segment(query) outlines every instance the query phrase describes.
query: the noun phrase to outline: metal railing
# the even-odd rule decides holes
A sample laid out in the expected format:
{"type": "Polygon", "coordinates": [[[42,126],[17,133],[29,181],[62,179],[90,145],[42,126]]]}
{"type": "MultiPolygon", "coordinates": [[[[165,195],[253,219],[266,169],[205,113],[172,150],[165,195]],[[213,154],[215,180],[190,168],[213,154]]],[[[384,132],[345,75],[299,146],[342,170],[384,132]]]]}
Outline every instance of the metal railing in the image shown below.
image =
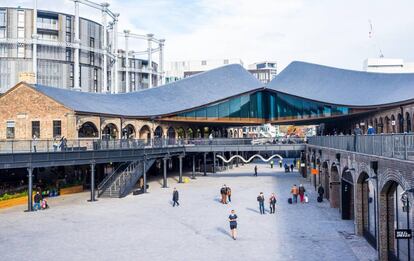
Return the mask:
{"type": "Polygon", "coordinates": [[[303,144],[305,139],[297,138],[216,138],[210,139],[206,138],[192,139],[156,138],[151,140],[135,139],[117,139],[113,140],[87,139],[65,140],[64,142],[56,140],[0,140],[0,153],[14,154],[15,153],[53,152],[84,151],[117,150],[115,149],[130,149],[161,148],[179,146],[194,146],[229,145],[262,145],[297,144],[303,144]]]}
{"type": "Polygon", "coordinates": [[[414,160],[414,134],[381,134],[377,135],[357,135],[335,136],[319,136],[309,137],[308,144],[312,145],[357,152],[367,154],[407,160],[414,160]]]}

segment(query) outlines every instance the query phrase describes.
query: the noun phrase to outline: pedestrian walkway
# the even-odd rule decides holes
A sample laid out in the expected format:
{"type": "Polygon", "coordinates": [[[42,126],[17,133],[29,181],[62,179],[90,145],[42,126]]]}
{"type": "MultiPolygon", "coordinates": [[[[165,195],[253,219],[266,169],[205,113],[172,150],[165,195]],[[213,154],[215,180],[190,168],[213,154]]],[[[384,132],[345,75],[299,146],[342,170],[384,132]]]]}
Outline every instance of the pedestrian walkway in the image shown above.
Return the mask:
{"type": "Polygon", "coordinates": [[[97,202],[91,203],[86,202],[86,195],[82,194],[71,204],[57,204],[47,211],[28,213],[20,211],[8,211],[0,212],[0,252],[4,260],[151,260],[281,260],[338,260],[376,260],[375,251],[362,239],[353,235],[353,221],[341,221],[338,210],[329,208],[327,202],[320,204],[316,202],[316,194],[311,186],[296,173],[283,173],[279,168],[271,169],[266,165],[258,164],[258,177],[253,177],[254,164],[241,166],[218,174],[211,174],[206,177],[200,176],[186,184],[176,184],[173,177],[169,179],[170,188],[163,190],[157,181],[151,181],[148,195],[130,196],[123,199],[101,199],[97,202]],[[305,184],[310,200],[309,204],[288,205],[287,201],[291,186],[293,184],[305,184]],[[260,215],[256,196],[263,191],[267,200],[272,191],[277,195],[276,214],[269,214],[269,205],[266,201],[266,215],[260,215]],[[231,209],[235,209],[238,217],[238,237],[235,242],[230,236],[228,217],[231,209]],[[232,188],[232,202],[226,205],[220,204],[220,188],[224,183],[232,188]],[[180,192],[180,206],[173,208],[171,204],[173,186],[180,192]]]}

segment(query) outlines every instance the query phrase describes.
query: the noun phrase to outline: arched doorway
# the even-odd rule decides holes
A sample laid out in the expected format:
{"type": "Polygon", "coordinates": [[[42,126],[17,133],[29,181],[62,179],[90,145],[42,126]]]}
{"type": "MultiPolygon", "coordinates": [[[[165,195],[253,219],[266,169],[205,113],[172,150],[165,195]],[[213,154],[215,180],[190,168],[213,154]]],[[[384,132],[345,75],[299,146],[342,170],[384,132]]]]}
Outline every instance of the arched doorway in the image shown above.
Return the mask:
{"type": "Polygon", "coordinates": [[[149,126],[145,125],[141,127],[139,134],[139,139],[145,140],[148,141],[151,139],[151,132],[149,126]]]}
{"type": "Polygon", "coordinates": [[[399,133],[403,133],[404,131],[404,118],[402,114],[400,112],[398,115],[398,131],[399,133]]]}
{"type": "Polygon", "coordinates": [[[122,131],[122,138],[125,139],[134,139],[135,137],[135,127],[131,124],[129,124],[125,126],[122,131]]]}
{"type": "Polygon", "coordinates": [[[388,116],[386,116],[385,119],[385,133],[390,133],[391,131],[390,124],[390,120],[388,116]]]}
{"type": "Polygon", "coordinates": [[[159,126],[155,129],[154,134],[154,138],[158,138],[158,139],[163,137],[163,131],[161,127],[162,126],[159,126]]]}
{"type": "Polygon", "coordinates": [[[185,132],[183,128],[181,127],[180,126],[177,130],[177,135],[179,139],[185,139],[186,135],[185,137],[185,132]]]}
{"type": "Polygon", "coordinates": [[[173,144],[175,143],[176,135],[175,129],[173,127],[169,127],[167,131],[167,135],[169,144],[173,144]]]}
{"type": "Polygon", "coordinates": [[[403,239],[395,239],[395,229],[412,229],[411,220],[412,219],[410,206],[411,202],[408,193],[404,192],[403,187],[398,183],[394,181],[389,181],[382,189],[381,193],[386,196],[386,228],[387,234],[384,238],[387,242],[387,252],[389,260],[410,260],[412,255],[413,248],[411,240],[403,239]]]}
{"type": "Polygon", "coordinates": [[[384,127],[383,118],[381,117],[379,118],[378,131],[377,129],[378,133],[384,133],[384,127]]]}
{"type": "Polygon", "coordinates": [[[410,133],[412,129],[411,120],[410,113],[408,112],[406,112],[406,132],[409,133],[410,133]]]}
{"type": "Polygon", "coordinates": [[[102,139],[107,140],[117,139],[118,135],[118,130],[115,124],[111,123],[110,123],[106,125],[102,131],[102,139]]]}
{"type": "Polygon", "coordinates": [[[202,133],[200,128],[197,128],[196,133],[196,138],[202,138],[202,133]]]}
{"type": "Polygon", "coordinates": [[[333,208],[339,208],[340,190],[340,186],[341,182],[340,181],[340,177],[339,173],[338,168],[335,163],[333,163],[331,169],[330,180],[329,178],[330,186],[329,190],[330,194],[329,196],[330,200],[330,206],[333,208]]]}
{"type": "Polygon", "coordinates": [[[328,164],[325,160],[322,165],[321,186],[322,185],[324,189],[325,194],[324,192],[324,194],[325,198],[329,200],[329,169],[328,164]]]}
{"type": "Polygon", "coordinates": [[[80,128],[78,132],[78,137],[81,138],[97,138],[99,137],[99,133],[97,128],[94,123],[90,122],[85,122],[80,128]]]}
{"type": "Polygon", "coordinates": [[[353,178],[351,173],[349,169],[345,168],[342,174],[341,185],[341,213],[342,219],[347,220],[355,219],[354,218],[354,197],[353,178]]]}
{"type": "Polygon", "coordinates": [[[187,131],[187,138],[190,139],[194,139],[194,130],[192,128],[188,128],[187,131]]]}
{"type": "Polygon", "coordinates": [[[233,131],[231,130],[229,130],[229,138],[233,138],[233,131]]]}
{"type": "Polygon", "coordinates": [[[362,224],[360,224],[360,232],[369,243],[376,249],[377,243],[377,193],[374,185],[376,185],[377,180],[371,179],[366,172],[362,172],[359,176],[357,183],[358,188],[357,191],[358,194],[357,197],[361,204],[356,206],[359,206],[358,213],[361,217],[362,224]]]}
{"type": "Polygon", "coordinates": [[[394,115],[391,115],[391,120],[390,118],[391,123],[392,133],[396,133],[396,128],[395,124],[396,126],[396,121],[394,115]]]}

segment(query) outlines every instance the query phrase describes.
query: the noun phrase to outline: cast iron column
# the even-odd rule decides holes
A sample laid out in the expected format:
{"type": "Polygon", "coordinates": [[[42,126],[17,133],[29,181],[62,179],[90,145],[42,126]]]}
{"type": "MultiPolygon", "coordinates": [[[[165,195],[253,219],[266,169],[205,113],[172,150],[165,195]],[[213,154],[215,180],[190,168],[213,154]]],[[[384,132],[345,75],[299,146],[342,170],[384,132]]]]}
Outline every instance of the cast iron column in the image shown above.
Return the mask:
{"type": "Polygon", "coordinates": [[[192,158],[192,179],[195,179],[195,163],[196,165],[195,160],[195,155],[193,155],[192,158]]]}
{"type": "Polygon", "coordinates": [[[213,152],[213,173],[216,173],[216,154],[217,153],[213,152]]]}
{"type": "Polygon", "coordinates": [[[144,185],[143,189],[143,193],[147,193],[147,184],[146,169],[146,157],[144,157],[143,166],[143,187],[144,185]]]}
{"type": "Polygon", "coordinates": [[[203,158],[204,172],[204,176],[206,176],[207,175],[206,170],[206,161],[207,153],[204,153],[203,158]]]}
{"type": "Polygon", "coordinates": [[[33,211],[32,197],[33,193],[33,169],[31,168],[27,168],[28,174],[28,207],[27,212],[29,212],[33,211]]]}
{"type": "Polygon", "coordinates": [[[183,156],[180,155],[179,158],[179,183],[182,183],[182,162],[183,156]]]}
{"type": "Polygon", "coordinates": [[[163,186],[161,187],[166,188],[167,188],[167,158],[164,158],[163,161],[163,186]]]}
{"type": "Polygon", "coordinates": [[[92,162],[91,165],[91,199],[88,201],[92,202],[97,201],[95,198],[95,164],[96,166],[95,162],[92,162]]]}

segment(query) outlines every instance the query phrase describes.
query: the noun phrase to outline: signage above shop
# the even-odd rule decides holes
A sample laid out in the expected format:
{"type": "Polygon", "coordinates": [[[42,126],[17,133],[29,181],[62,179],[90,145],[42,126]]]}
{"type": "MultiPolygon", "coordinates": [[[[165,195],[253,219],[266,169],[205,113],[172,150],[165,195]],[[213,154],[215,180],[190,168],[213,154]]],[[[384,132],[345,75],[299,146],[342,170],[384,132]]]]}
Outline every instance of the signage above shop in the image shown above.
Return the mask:
{"type": "Polygon", "coordinates": [[[412,237],[412,230],[410,229],[396,229],[395,232],[395,239],[411,239],[412,237]]]}

